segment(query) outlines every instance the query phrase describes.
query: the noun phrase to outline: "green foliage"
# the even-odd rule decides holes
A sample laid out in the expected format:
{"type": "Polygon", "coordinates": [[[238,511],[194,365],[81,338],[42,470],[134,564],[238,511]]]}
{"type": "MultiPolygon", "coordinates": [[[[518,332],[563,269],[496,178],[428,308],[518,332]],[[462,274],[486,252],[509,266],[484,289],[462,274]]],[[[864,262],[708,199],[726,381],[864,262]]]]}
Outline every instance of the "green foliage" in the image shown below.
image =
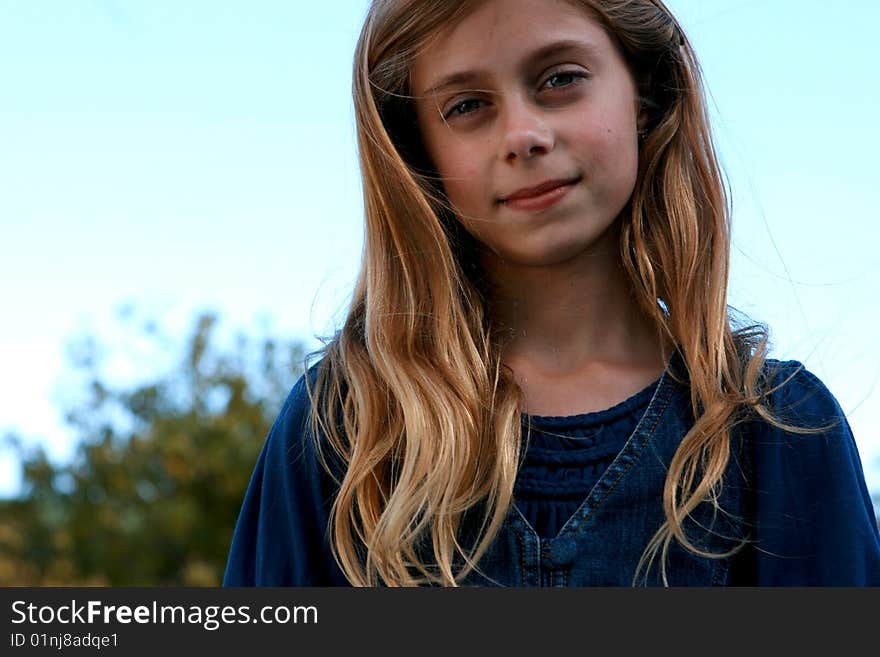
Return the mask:
{"type": "MultiPolygon", "coordinates": [[[[130,388],[112,386],[99,371],[100,351],[91,338],[72,346],[73,366],[85,382],[85,396],[68,409],[67,418],[77,437],[76,457],[68,464],[53,465],[42,448],[24,450],[20,440],[8,436],[22,463],[23,493],[16,499],[0,502],[0,585],[164,585],[213,586],[221,582],[230,540],[248,481],[265,436],[286,395],[302,370],[303,347],[264,338],[257,344],[240,335],[234,349],[221,350],[215,343],[216,316],[207,312],[197,318],[183,357],[171,371],[130,388]]],[[[144,332],[155,341],[159,339],[154,328],[144,332]]]]}

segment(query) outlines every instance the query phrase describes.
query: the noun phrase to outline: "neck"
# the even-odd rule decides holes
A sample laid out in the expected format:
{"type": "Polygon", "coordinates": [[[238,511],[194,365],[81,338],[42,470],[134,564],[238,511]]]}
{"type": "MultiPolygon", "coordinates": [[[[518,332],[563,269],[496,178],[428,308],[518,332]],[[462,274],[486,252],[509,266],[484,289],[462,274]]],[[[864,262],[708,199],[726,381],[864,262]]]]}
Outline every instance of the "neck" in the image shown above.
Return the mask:
{"type": "Polygon", "coordinates": [[[611,230],[609,236],[593,248],[570,260],[549,266],[524,266],[500,260],[497,256],[484,256],[483,265],[493,287],[491,314],[494,322],[506,337],[502,352],[502,361],[516,371],[524,368],[551,376],[574,375],[593,366],[662,369],[664,364],[660,338],[651,320],[642,313],[625,272],[619,262],[617,233],[611,230]]]}

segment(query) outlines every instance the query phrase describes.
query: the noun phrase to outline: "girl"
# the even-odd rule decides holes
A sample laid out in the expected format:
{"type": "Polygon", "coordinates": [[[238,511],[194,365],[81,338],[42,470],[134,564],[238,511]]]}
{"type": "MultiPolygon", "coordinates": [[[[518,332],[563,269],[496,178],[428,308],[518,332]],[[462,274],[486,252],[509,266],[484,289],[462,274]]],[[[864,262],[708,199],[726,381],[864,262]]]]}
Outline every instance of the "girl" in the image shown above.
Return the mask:
{"type": "Polygon", "coordinates": [[[345,325],[294,387],[264,445],[246,495],[231,546],[224,585],[335,585],[382,586],[880,585],[880,539],[853,436],[836,398],[799,362],[768,359],[766,328],[737,322],[726,305],[730,229],[728,204],[708,125],[698,63],[682,29],[660,0],[373,0],[355,52],[354,94],[366,213],[366,241],[361,271],[345,325]]]}

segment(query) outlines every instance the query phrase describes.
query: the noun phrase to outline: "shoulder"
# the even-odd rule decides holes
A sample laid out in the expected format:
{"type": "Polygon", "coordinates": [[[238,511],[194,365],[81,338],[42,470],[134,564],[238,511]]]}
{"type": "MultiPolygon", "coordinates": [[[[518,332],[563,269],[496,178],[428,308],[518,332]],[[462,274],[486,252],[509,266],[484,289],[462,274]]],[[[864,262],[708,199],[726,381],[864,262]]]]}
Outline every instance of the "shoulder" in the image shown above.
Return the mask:
{"type": "MultiPolygon", "coordinates": [[[[291,388],[266,438],[265,446],[267,466],[285,469],[288,473],[293,466],[297,469],[308,468],[314,478],[322,478],[325,474],[322,467],[318,467],[318,447],[323,435],[313,423],[313,410],[320,393],[318,386],[321,369],[326,363],[322,360],[306,368],[291,388]]],[[[321,444],[321,456],[330,459],[332,450],[324,440],[321,444]]]]}
{"type": "Polygon", "coordinates": [[[267,444],[273,441],[283,443],[288,447],[302,439],[307,432],[309,421],[312,411],[312,401],[309,390],[314,390],[318,371],[319,364],[315,364],[300,375],[288,393],[274,421],[267,438],[267,444]]]}
{"type": "Polygon", "coordinates": [[[293,385],[288,394],[276,419],[276,424],[285,424],[290,423],[299,424],[311,415],[312,405],[311,396],[316,387],[320,370],[324,364],[323,360],[307,367],[303,367],[302,373],[293,385]]]}
{"type": "Polygon", "coordinates": [[[880,584],[880,538],[857,446],[845,413],[836,398],[823,381],[798,361],[768,359],[764,370],[768,388],[767,409],[783,427],[763,418],[751,420],[747,430],[752,463],[749,488],[752,492],[758,584],[880,584]]]}
{"type": "Polygon", "coordinates": [[[307,372],[298,378],[286,396],[265,438],[258,466],[262,468],[264,475],[270,473],[281,475],[298,462],[309,449],[310,437],[309,426],[311,411],[311,403],[308,390],[307,372]]]}
{"type": "Polygon", "coordinates": [[[281,500],[296,499],[298,503],[311,504],[318,496],[307,494],[317,490],[319,480],[315,446],[310,426],[311,404],[309,390],[314,381],[316,371],[312,368],[299,377],[290,390],[265,437],[246,495],[258,503],[251,507],[261,512],[279,505],[281,500]]]}
{"type": "Polygon", "coordinates": [[[759,456],[758,467],[800,477],[804,485],[815,479],[827,481],[839,478],[863,477],[862,466],[854,437],[845,412],[836,397],[824,382],[800,361],[768,359],[764,367],[766,392],[766,408],[775,422],[764,418],[756,419],[752,424],[750,433],[759,456]]]}
{"type": "Polygon", "coordinates": [[[295,383],[286,398],[266,438],[251,477],[234,531],[224,578],[224,586],[266,586],[342,585],[347,581],[332,559],[326,533],[336,483],[329,478],[319,458],[310,420],[312,405],[310,391],[314,386],[318,370],[317,365],[308,369],[295,383]]]}
{"type": "Polygon", "coordinates": [[[837,399],[822,380],[798,360],[788,360],[766,359],[762,374],[767,389],[769,405],[782,421],[796,425],[814,428],[828,423],[837,424],[846,422],[845,414],[837,399]]]}
{"type": "Polygon", "coordinates": [[[768,359],[764,367],[766,407],[775,422],[764,418],[753,420],[750,433],[759,457],[756,463],[757,468],[800,477],[803,486],[813,479],[827,480],[833,476],[851,477],[856,474],[861,476],[862,468],[853,434],[844,411],[835,396],[821,379],[808,369],[801,361],[768,359]]]}

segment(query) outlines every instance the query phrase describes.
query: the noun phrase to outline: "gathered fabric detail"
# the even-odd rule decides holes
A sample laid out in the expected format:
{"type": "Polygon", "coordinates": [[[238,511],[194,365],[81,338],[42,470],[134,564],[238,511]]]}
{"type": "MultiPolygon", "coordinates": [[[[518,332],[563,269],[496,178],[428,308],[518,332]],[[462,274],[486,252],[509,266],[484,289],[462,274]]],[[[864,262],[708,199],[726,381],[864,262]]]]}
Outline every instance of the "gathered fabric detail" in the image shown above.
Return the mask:
{"type": "Polygon", "coordinates": [[[524,437],[530,427],[530,438],[514,487],[514,496],[517,507],[541,538],[554,538],[567,521],[577,510],[632,434],[646,410],[659,383],[659,379],[646,388],[609,409],[571,416],[536,416],[522,415],[524,437]]]}

